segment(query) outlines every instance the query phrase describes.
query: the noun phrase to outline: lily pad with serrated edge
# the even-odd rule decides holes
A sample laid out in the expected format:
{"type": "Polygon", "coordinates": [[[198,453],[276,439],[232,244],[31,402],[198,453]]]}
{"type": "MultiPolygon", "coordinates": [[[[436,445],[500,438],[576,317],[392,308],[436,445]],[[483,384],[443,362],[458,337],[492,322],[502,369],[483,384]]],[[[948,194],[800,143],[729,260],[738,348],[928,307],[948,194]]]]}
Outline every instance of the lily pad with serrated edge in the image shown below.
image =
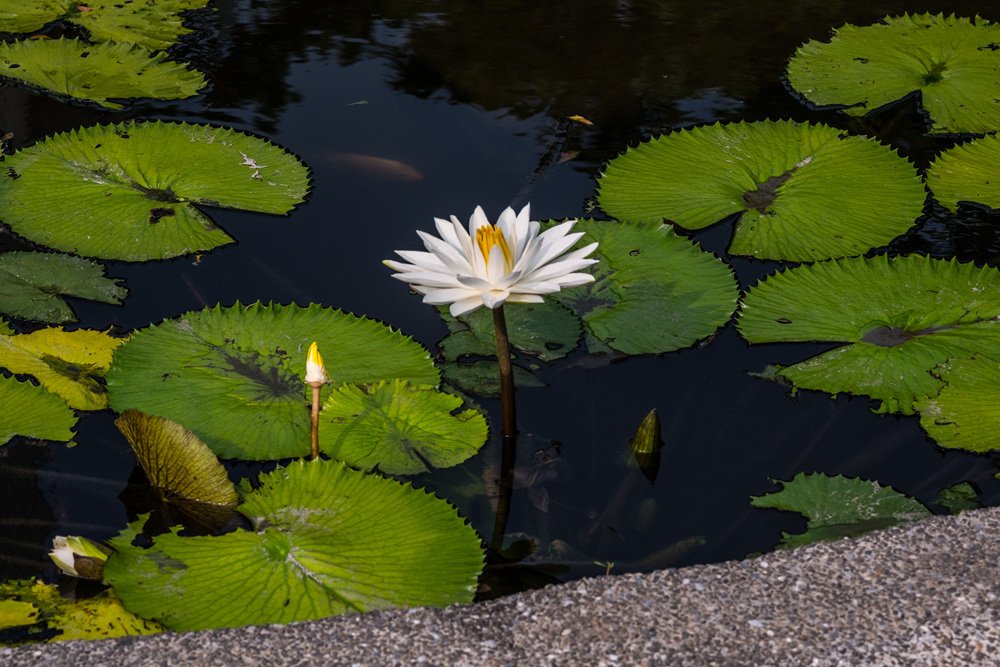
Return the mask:
{"type": "Polygon", "coordinates": [[[128,291],[117,283],[117,279],[105,277],[103,266],[87,259],[54,253],[13,251],[0,254],[0,313],[17,318],[58,324],[77,321],[73,310],[60,296],[75,297],[112,304],[121,304],[128,291]]]}
{"type": "Polygon", "coordinates": [[[865,137],[853,136],[835,128],[784,121],[721,124],[681,130],[651,140],[610,161],[599,178],[599,205],[614,218],[636,222],[671,222],[690,230],[702,229],[733,215],[739,215],[728,252],[763,259],[806,261],[861,254],[874,247],[881,247],[910,228],[921,213],[926,193],[913,165],[893,150],[865,137]]]}
{"type": "Polygon", "coordinates": [[[163,499],[207,525],[223,524],[238,504],[239,498],[226,470],[208,447],[189,430],[171,420],[144,414],[135,410],[127,410],[114,422],[131,446],[149,482],[160,494],[163,499]]]}
{"type": "Polygon", "coordinates": [[[959,202],[977,202],[995,209],[1000,209],[1000,139],[995,135],[991,135],[962,144],[945,151],[932,162],[927,171],[927,183],[935,199],[952,211],[957,210],[959,202]]]}
{"type": "Polygon", "coordinates": [[[48,642],[81,639],[101,639],[127,636],[156,634],[165,630],[160,624],[139,617],[126,610],[118,599],[109,591],[104,591],[93,597],[81,600],[74,600],[63,597],[55,585],[31,579],[0,582],[0,615],[6,605],[9,610],[12,602],[32,606],[34,615],[24,617],[20,620],[29,620],[34,632],[28,632],[15,643],[31,641],[39,636],[47,637],[48,642]],[[54,631],[58,634],[38,634],[43,630],[54,631]]]}
{"type": "Polygon", "coordinates": [[[628,354],[664,353],[688,347],[712,335],[731,318],[738,298],[738,288],[730,268],[716,257],[676,234],[668,225],[607,221],[579,220],[574,229],[585,234],[577,244],[581,246],[597,241],[598,246],[593,256],[600,261],[589,270],[597,277],[596,282],[557,293],[549,297],[569,308],[579,316],[594,337],[616,350],[628,354]]]}
{"type": "Polygon", "coordinates": [[[995,359],[984,356],[967,359],[958,358],[949,360],[938,367],[935,372],[943,384],[937,396],[920,398],[915,406],[920,415],[920,425],[941,447],[956,448],[977,452],[1000,450],[1000,403],[996,400],[1000,393],[1000,351],[995,359]]]}
{"type": "Polygon", "coordinates": [[[87,330],[65,331],[59,328],[47,328],[24,334],[10,336],[0,335],[0,366],[16,374],[29,374],[35,377],[43,387],[62,398],[70,407],[81,410],[98,410],[107,407],[107,397],[105,389],[100,379],[111,365],[113,352],[124,340],[99,331],[87,330]]]}
{"type": "Polygon", "coordinates": [[[365,386],[351,385],[336,386],[327,399],[320,414],[319,438],[322,451],[332,457],[360,469],[369,470],[375,468],[386,474],[411,474],[458,465],[481,449],[488,435],[487,423],[481,412],[471,409],[459,411],[463,403],[461,397],[441,392],[430,386],[412,385],[400,379],[365,386]]]}
{"type": "MultiPolygon", "coordinates": [[[[437,385],[440,377],[426,350],[412,339],[375,321],[317,305],[257,305],[217,307],[187,313],[134,333],[128,342],[118,349],[106,377],[111,407],[118,413],[130,408],[176,421],[192,431],[219,456],[265,461],[309,454],[310,401],[304,381],[307,349],[312,340],[319,344],[330,379],[337,384],[368,384],[399,377],[415,384],[437,385]]],[[[324,401],[334,389],[327,384],[322,393],[324,401]]]]}
{"type": "Polygon", "coordinates": [[[25,40],[0,44],[0,76],[78,101],[92,102],[109,109],[120,109],[123,105],[113,100],[144,98],[167,100],[184,99],[195,95],[206,85],[205,76],[185,63],[169,61],[165,53],[154,53],[129,43],[107,43],[90,45],[76,39],[61,38],[56,40],[25,40]]]}
{"type": "Polygon", "coordinates": [[[799,473],[790,481],[772,480],[782,486],[782,491],[751,497],[751,505],[760,508],[773,508],[803,514],[808,520],[808,528],[805,533],[794,535],[783,533],[780,547],[796,547],[820,541],[858,535],[874,530],[918,521],[931,515],[930,511],[918,501],[878,482],[840,476],[799,473]]]}
{"type": "Polygon", "coordinates": [[[298,621],[399,606],[442,605],[471,601],[484,560],[478,536],[449,504],[423,491],[383,477],[358,472],[337,461],[298,461],[261,478],[258,490],[243,485],[244,501],[238,510],[249,518],[254,528],[212,537],[184,537],[174,532],[154,537],[148,550],[131,545],[143,521],[134,522],[110,543],[117,551],[106,562],[104,578],[132,611],[179,631],[298,621]]]}
{"type": "Polygon", "coordinates": [[[194,205],[235,208],[273,214],[284,214],[303,201],[309,187],[309,171],[295,156],[268,141],[227,128],[182,123],[134,122],[80,129],[50,137],[7,158],[0,174],[0,218],[16,233],[39,244],[83,255],[134,261],[161,259],[210,249],[233,240],[194,205]]]}
{"type": "Polygon", "coordinates": [[[930,371],[949,358],[971,356],[986,350],[1000,350],[1000,271],[990,267],[977,268],[974,264],[916,256],[889,258],[883,255],[868,259],[843,259],[792,268],[763,280],[745,295],[737,327],[750,343],[825,341],[844,344],[794,365],[770,367],[764,376],[787,379],[797,388],[865,395],[882,402],[876,411],[912,414],[917,398],[936,395],[942,383],[930,371]]]}
{"type": "Polygon", "coordinates": [[[74,413],[61,398],[27,381],[22,382],[10,377],[0,376],[0,406],[4,406],[0,413],[0,445],[5,444],[16,435],[45,440],[69,442],[73,437],[72,429],[76,426],[77,419],[74,413]]]}
{"type": "Polygon", "coordinates": [[[862,27],[845,25],[835,31],[830,42],[810,41],[801,46],[789,62],[787,73],[789,84],[810,102],[818,106],[843,105],[845,113],[857,117],[919,91],[922,107],[930,118],[930,132],[935,133],[983,133],[1000,129],[1000,97],[996,93],[1000,83],[1000,26],[978,17],[973,19],[927,13],[884,18],[880,23],[862,27]]]}
{"type": "Polygon", "coordinates": [[[165,49],[177,42],[181,35],[192,32],[183,26],[182,11],[205,7],[209,0],[157,0],[153,2],[139,2],[116,0],[88,0],[85,5],[78,0],[0,0],[0,31],[22,33],[36,31],[48,23],[60,19],[86,28],[93,42],[116,42],[133,43],[151,50],[165,49]]]}

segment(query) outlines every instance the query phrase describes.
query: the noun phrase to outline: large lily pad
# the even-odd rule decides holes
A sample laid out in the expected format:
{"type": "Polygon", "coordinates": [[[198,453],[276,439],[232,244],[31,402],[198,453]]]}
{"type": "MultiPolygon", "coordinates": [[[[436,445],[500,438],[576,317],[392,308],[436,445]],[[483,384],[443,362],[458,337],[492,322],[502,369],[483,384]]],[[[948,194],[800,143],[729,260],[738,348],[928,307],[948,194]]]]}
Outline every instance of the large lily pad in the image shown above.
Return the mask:
{"type": "Polygon", "coordinates": [[[830,42],[809,41],[799,48],[788,65],[788,81],[809,101],[819,106],[844,105],[846,114],[859,116],[919,91],[921,102],[931,121],[930,130],[935,133],[991,132],[1000,129],[1000,97],[996,93],[1000,80],[1000,26],[981,18],[971,19],[939,14],[904,15],[897,17],[886,17],[878,24],[862,27],[846,25],[836,30],[830,42]]]}
{"type": "Polygon", "coordinates": [[[180,36],[191,31],[182,25],[181,11],[205,7],[209,0],[157,0],[153,2],[140,2],[116,0],[89,0],[85,4],[77,0],[0,0],[0,31],[25,33],[36,31],[49,22],[61,19],[85,27],[90,34],[91,40],[134,43],[152,50],[165,49],[177,42],[180,36]]]}
{"type": "Polygon", "coordinates": [[[165,501],[176,505],[187,514],[209,525],[222,522],[238,504],[239,498],[226,470],[207,446],[186,428],[168,419],[144,414],[134,410],[127,410],[114,422],[131,446],[150,483],[165,501]]]}
{"type": "Polygon", "coordinates": [[[315,619],[339,614],[410,605],[440,605],[471,601],[482,565],[482,553],[478,536],[445,501],[392,480],[352,470],[339,461],[299,461],[263,477],[257,491],[245,486],[244,502],[238,509],[250,519],[254,527],[215,537],[183,537],[175,532],[154,537],[152,547],[145,549],[131,545],[142,522],[136,522],[111,542],[117,550],[105,565],[105,579],[132,611],[176,630],[192,630],[315,619]]]}
{"type": "Polygon", "coordinates": [[[16,374],[29,374],[37,378],[41,385],[64,400],[72,408],[83,410],[98,410],[107,407],[107,397],[105,389],[100,379],[110,367],[114,350],[123,340],[98,331],[88,330],[65,331],[60,328],[48,328],[24,334],[10,336],[0,335],[0,366],[16,374]]]}
{"type": "Polygon", "coordinates": [[[58,324],[77,321],[73,310],[60,296],[69,296],[120,305],[128,291],[118,284],[116,279],[105,277],[103,265],[82,258],[52,253],[15,251],[0,254],[0,313],[17,318],[58,324]]]}
{"type": "Polygon", "coordinates": [[[376,467],[382,472],[390,474],[411,474],[457,465],[476,453],[484,443],[488,434],[488,426],[482,413],[474,409],[459,410],[464,402],[460,397],[442,392],[430,386],[414,386],[400,379],[368,386],[344,385],[336,387],[327,400],[320,415],[320,447],[328,455],[355,467],[368,470],[376,467]]]}
{"type": "Polygon", "coordinates": [[[27,381],[22,382],[10,377],[0,376],[0,404],[3,408],[0,412],[0,444],[6,444],[15,434],[44,440],[63,441],[71,441],[73,437],[72,428],[76,426],[77,417],[61,398],[27,381]]]}
{"type": "MultiPolygon", "coordinates": [[[[107,380],[111,407],[118,413],[130,408],[176,421],[193,431],[219,456],[263,460],[307,455],[309,451],[309,411],[304,380],[307,348],[312,340],[319,344],[329,376],[336,383],[368,384],[399,377],[415,384],[436,385],[440,377],[426,350],[411,339],[375,321],[316,305],[260,305],[217,307],[191,312],[138,332],[116,352],[107,380]]],[[[324,401],[332,391],[330,384],[322,390],[324,401]]]]}
{"type": "Polygon", "coordinates": [[[799,473],[789,482],[774,480],[783,487],[781,491],[751,498],[751,504],[760,508],[772,508],[800,513],[808,518],[808,528],[805,533],[794,535],[783,532],[781,546],[795,547],[819,541],[859,535],[872,530],[918,521],[930,515],[930,511],[918,501],[878,482],[846,477],[799,473]]]}
{"type": "Polygon", "coordinates": [[[711,336],[730,319],[738,298],[738,288],[730,268],[716,257],[676,234],[669,226],[656,223],[642,224],[581,220],[575,226],[576,231],[585,232],[578,244],[599,243],[594,255],[600,262],[592,268],[596,282],[554,294],[552,298],[573,310],[578,315],[595,338],[614,349],[627,354],[664,353],[691,346],[701,339],[711,336]]]}
{"type": "Polygon", "coordinates": [[[868,259],[844,259],[793,268],[765,279],[746,294],[737,327],[751,343],[810,341],[839,343],[843,345],[791,366],[769,368],[771,376],[785,379],[800,388],[865,395],[881,401],[878,412],[913,413],[916,398],[936,395],[941,383],[931,372],[937,365],[953,357],[969,357],[980,352],[1000,349],[1000,271],[990,267],[977,268],[974,264],[916,256],[889,258],[883,255],[868,259]]]}
{"type": "Polygon", "coordinates": [[[925,431],[941,446],[965,449],[976,452],[983,452],[1000,449],[1000,404],[996,399],[1000,392],[1000,358],[980,357],[972,359],[952,359],[938,367],[935,371],[944,384],[937,396],[924,398],[917,402],[916,407],[920,414],[920,422],[925,431]]]}
{"type": "Polygon", "coordinates": [[[165,258],[210,249],[233,241],[194,204],[244,209],[282,215],[302,201],[309,187],[308,169],[293,155],[267,141],[226,128],[181,123],[137,122],[86,128],[55,135],[6,159],[6,170],[0,174],[0,218],[18,234],[37,243],[78,254],[131,261],[165,258]]]}
{"type": "Polygon", "coordinates": [[[0,44],[0,75],[36,87],[77,100],[93,102],[110,109],[120,109],[123,105],[113,100],[144,98],[172,100],[195,96],[206,84],[204,76],[186,63],[169,61],[165,53],[152,53],[140,47],[126,43],[107,43],[90,45],[75,39],[61,38],[57,40],[26,40],[0,44]]]}
{"type": "Polygon", "coordinates": [[[943,205],[953,211],[957,209],[959,202],[977,202],[995,209],[1000,209],[1000,139],[995,134],[954,147],[945,151],[929,166],[927,173],[927,183],[935,198],[943,205]]]}
{"type": "MultiPolygon", "coordinates": [[[[63,597],[55,585],[33,580],[17,580],[0,583],[0,627],[4,627],[4,616],[8,616],[6,625],[10,629],[25,625],[25,632],[22,637],[15,639],[14,643],[32,640],[35,635],[48,637],[47,642],[78,639],[101,639],[134,635],[148,635],[165,631],[162,625],[139,617],[124,609],[120,601],[109,591],[104,591],[94,597],[82,600],[74,600],[63,597]]],[[[10,631],[10,636],[17,637],[10,631]]]]}
{"type": "Polygon", "coordinates": [[[921,213],[926,193],[913,165],[889,148],[864,137],[852,136],[832,127],[781,121],[713,125],[678,131],[649,141],[610,161],[599,179],[599,203],[611,216],[636,222],[672,222],[686,229],[702,229],[733,215],[739,215],[729,253],[765,259],[808,261],[859,254],[885,244],[907,230],[921,213]]]}

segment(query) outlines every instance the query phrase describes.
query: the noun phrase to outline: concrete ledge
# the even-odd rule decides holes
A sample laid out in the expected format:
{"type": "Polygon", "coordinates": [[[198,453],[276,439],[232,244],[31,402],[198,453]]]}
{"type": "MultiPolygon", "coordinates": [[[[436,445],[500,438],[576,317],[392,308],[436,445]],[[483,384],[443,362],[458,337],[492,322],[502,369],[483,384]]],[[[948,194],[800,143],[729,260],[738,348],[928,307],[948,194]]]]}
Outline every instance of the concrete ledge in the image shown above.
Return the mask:
{"type": "Polygon", "coordinates": [[[237,664],[298,665],[325,664],[546,665],[1000,665],[1000,507],[949,517],[933,517],[913,526],[764,556],[759,559],[578,581],[476,605],[390,611],[281,626],[252,627],[229,630],[0,649],[0,663],[7,665],[171,665],[228,666],[237,664]]]}

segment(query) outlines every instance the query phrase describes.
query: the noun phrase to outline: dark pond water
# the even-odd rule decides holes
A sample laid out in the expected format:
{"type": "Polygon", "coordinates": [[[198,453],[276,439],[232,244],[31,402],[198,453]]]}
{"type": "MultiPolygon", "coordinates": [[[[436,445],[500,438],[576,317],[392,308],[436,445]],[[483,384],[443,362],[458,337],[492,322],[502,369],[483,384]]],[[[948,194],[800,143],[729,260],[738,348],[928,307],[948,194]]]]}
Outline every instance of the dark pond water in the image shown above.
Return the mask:
{"type": "MultiPolygon", "coordinates": [[[[134,118],[162,118],[226,124],[266,136],[296,153],[314,170],[310,200],[287,218],[219,210],[211,215],[240,242],[193,259],[107,266],[109,275],[124,278],[131,294],[123,307],[74,303],[83,327],[128,330],[216,302],[317,302],[387,321],[433,349],[447,330],[434,309],[422,304],[380,264],[398,248],[416,248],[415,229],[429,229],[433,215],[467,217],[478,203],[493,217],[505,206],[530,202],[535,219],[588,215],[596,174],[604,161],[651,134],[719,120],[782,118],[819,121],[874,134],[923,165],[947,142],[923,138],[915,104],[903,104],[862,125],[833,113],[810,112],[781,83],[785,62],[799,44],[844,23],[868,24],[890,13],[940,11],[1000,20],[994,3],[807,0],[596,2],[347,2],[218,0],[216,13],[198,14],[199,31],[175,51],[205,71],[212,85],[205,95],[180,103],[142,103],[119,113],[76,107],[16,87],[0,86],[0,129],[13,131],[16,148],[75,126],[134,118]],[[377,156],[408,164],[407,171],[366,167],[347,155],[377,156]],[[549,160],[553,151],[576,153],[567,163],[549,160]],[[594,121],[591,127],[566,122],[575,113],[594,121]]],[[[801,531],[805,521],[792,514],[751,508],[748,498],[774,489],[769,478],[788,479],[803,470],[872,478],[932,504],[939,489],[960,481],[974,482],[985,504],[1000,504],[996,458],[940,450],[922,433],[915,418],[874,415],[869,401],[804,392],[791,399],[785,387],[748,376],[771,363],[792,363],[824,348],[816,345],[745,345],[730,324],[706,346],[658,357],[639,357],[597,366],[580,353],[541,371],[547,387],[519,391],[518,467],[508,531],[536,538],[540,557],[566,566],[545,571],[566,578],[604,572],[609,561],[617,572],[731,559],[774,547],[781,531],[801,531]],[[650,408],[659,410],[666,446],[654,484],[629,462],[628,439],[650,408]]],[[[56,574],[45,554],[55,533],[105,538],[117,533],[137,507],[124,503],[141,485],[133,455],[106,413],[83,416],[75,448],[17,440],[0,449],[0,578],[56,574]]],[[[894,249],[985,260],[1000,254],[1000,219],[984,211],[956,218],[933,211],[894,249]]],[[[458,468],[419,481],[456,503],[486,537],[494,524],[489,502],[482,494],[483,471],[497,466],[499,442],[458,468]]],[[[777,266],[723,255],[731,228],[723,224],[694,237],[732,263],[744,288],[777,266]]],[[[520,572],[524,586],[545,580],[543,575],[520,572]]],[[[483,400],[495,424],[500,406],[483,400]]],[[[233,477],[253,472],[238,464],[233,477]]]]}

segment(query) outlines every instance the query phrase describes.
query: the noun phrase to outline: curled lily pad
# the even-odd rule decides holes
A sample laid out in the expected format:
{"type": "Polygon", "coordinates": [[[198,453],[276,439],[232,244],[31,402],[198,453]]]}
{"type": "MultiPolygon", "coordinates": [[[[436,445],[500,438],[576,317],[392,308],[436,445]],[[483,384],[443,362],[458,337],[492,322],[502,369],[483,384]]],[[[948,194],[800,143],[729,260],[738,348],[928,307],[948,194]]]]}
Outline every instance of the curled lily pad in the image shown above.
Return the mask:
{"type": "Polygon", "coordinates": [[[180,36],[191,31],[183,26],[180,12],[205,7],[209,0],[157,0],[153,2],[136,2],[116,0],[88,0],[85,5],[78,0],[0,0],[0,31],[13,32],[34,32],[50,22],[61,19],[88,29],[92,41],[133,43],[152,50],[165,49],[177,42],[180,36]]]}
{"type": "Polygon", "coordinates": [[[929,167],[927,173],[927,183],[935,198],[943,205],[953,211],[957,209],[959,202],[977,202],[1000,210],[1000,139],[995,134],[965,143],[943,152],[929,167]]]}
{"type": "Polygon", "coordinates": [[[262,477],[259,489],[244,488],[244,501],[239,510],[250,519],[254,530],[241,530],[215,537],[183,537],[175,532],[155,537],[147,550],[132,545],[142,520],[131,525],[111,542],[116,551],[105,565],[105,579],[132,611],[179,631],[298,621],[396,606],[437,605],[471,601],[483,561],[479,538],[450,505],[425,492],[382,477],[358,472],[337,461],[299,461],[262,477]]]}
{"type": "MultiPolygon", "coordinates": [[[[136,635],[147,635],[161,632],[165,629],[157,623],[143,619],[126,610],[118,599],[109,591],[104,591],[94,597],[82,600],[68,599],[62,596],[56,586],[32,579],[0,582],[0,619],[3,619],[4,611],[21,613],[20,618],[13,617],[8,622],[12,628],[30,625],[35,632],[26,632],[20,641],[31,641],[33,637],[48,636],[47,642],[78,639],[100,639],[136,635]],[[55,632],[42,634],[46,630],[55,632]]],[[[0,628],[5,624],[0,620],[0,628]]]]}
{"type": "Polygon", "coordinates": [[[15,374],[29,374],[37,378],[41,385],[64,400],[72,408],[83,410],[98,410],[107,407],[107,397],[105,389],[100,379],[109,368],[115,348],[124,341],[99,331],[87,330],[64,331],[60,328],[47,328],[24,334],[8,336],[0,334],[0,365],[15,374]]]}
{"type": "Polygon", "coordinates": [[[135,122],[91,127],[56,135],[6,158],[0,177],[0,218],[18,234],[40,244],[78,254],[131,261],[165,258],[210,249],[233,241],[194,204],[235,208],[283,215],[304,199],[309,186],[308,169],[293,155],[267,141],[226,128],[181,123],[135,122]]]}
{"type": "Polygon", "coordinates": [[[51,253],[14,251],[0,254],[0,313],[17,318],[58,324],[76,321],[73,310],[60,296],[70,296],[119,305],[127,293],[126,289],[118,284],[116,279],[105,277],[103,266],[95,262],[74,256],[51,253]]]}
{"type": "MultiPolygon", "coordinates": [[[[399,377],[415,384],[438,385],[439,375],[426,350],[411,339],[378,322],[314,304],[307,307],[292,305],[260,305],[215,307],[189,313],[136,332],[116,353],[107,381],[111,407],[118,413],[130,408],[176,421],[196,433],[218,456],[262,460],[308,455],[310,418],[305,383],[306,350],[312,341],[319,343],[329,377],[337,384],[368,384],[399,377]]],[[[323,390],[324,401],[334,389],[328,384],[323,390]]]]}
{"type": "Polygon", "coordinates": [[[369,385],[344,385],[336,387],[327,399],[320,415],[320,447],[329,456],[361,469],[378,469],[387,474],[411,474],[457,465],[476,453],[485,442],[488,432],[486,420],[480,411],[469,409],[459,411],[463,403],[461,397],[441,392],[430,386],[414,386],[400,379],[369,385]]]}
{"type": "Polygon", "coordinates": [[[140,47],[126,43],[107,43],[90,45],[75,39],[60,38],[56,40],[24,40],[0,45],[0,77],[5,77],[77,100],[93,102],[110,109],[119,109],[123,106],[114,100],[137,98],[150,98],[172,100],[194,96],[206,84],[204,76],[184,63],[168,61],[165,53],[152,53],[140,47]]]}
{"type": "Polygon", "coordinates": [[[751,343],[810,341],[841,343],[838,347],[793,365],[768,369],[771,376],[786,379],[799,388],[867,395],[882,402],[878,411],[912,414],[916,398],[936,395],[942,383],[930,373],[939,364],[953,357],[968,357],[985,350],[1000,350],[1000,271],[990,267],[977,268],[974,264],[916,256],[892,258],[881,257],[845,259],[792,268],[764,280],[746,294],[737,328],[751,343]]]}
{"type": "Polygon", "coordinates": [[[163,500],[178,506],[182,511],[208,525],[223,524],[237,504],[239,499],[225,469],[209,448],[190,431],[169,419],[144,414],[134,410],[127,410],[114,422],[130,444],[151,485],[159,492],[163,500]]]}
{"type": "Polygon", "coordinates": [[[600,261],[593,269],[597,282],[557,293],[551,297],[580,316],[592,336],[615,350],[628,354],[661,353],[688,347],[712,335],[730,319],[738,298],[738,288],[730,268],[716,257],[678,235],[667,225],[580,220],[574,229],[584,233],[578,244],[599,243],[594,255],[600,261]]]}
{"type": "Polygon", "coordinates": [[[1000,83],[1000,26],[978,17],[973,19],[929,13],[885,18],[878,24],[861,27],[846,25],[836,30],[830,42],[810,41],[800,47],[789,63],[787,75],[791,85],[809,101],[820,106],[843,105],[846,114],[861,115],[919,91],[921,103],[931,120],[931,133],[989,132],[1000,129],[1000,97],[995,92],[1000,83]]]}
{"type": "Polygon", "coordinates": [[[0,444],[6,444],[15,434],[44,440],[63,441],[67,442],[73,439],[72,429],[76,426],[77,417],[61,398],[27,381],[22,382],[10,377],[0,376],[0,404],[3,408],[0,412],[0,444]]]}
{"type": "Polygon", "coordinates": [[[733,215],[739,215],[729,253],[765,259],[808,261],[859,254],[885,244],[907,230],[921,213],[926,193],[913,165],[889,148],[865,137],[853,136],[831,127],[782,121],[766,121],[751,123],[718,124],[679,131],[646,142],[609,162],[598,183],[600,207],[616,218],[638,222],[670,221],[686,229],[702,229],[733,215]]]}
{"type": "Polygon", "coordinates": [[[1000,407],[996,399],[1000,392],[1000,350],[993,358],[981,356],[970,359],[951,359],[934,370],[944,385],[936,396],[923,398],[916,403],[922,428],[942,447],[959,448],[977,452],[984,452],[1000,449],[1000,407]]]}
{"type": "Polygon", "coordinates": [[[790,482],[774,480],[783,487],[780,491],[750,498],[752,506],[763,508],[772,508],[800,513],[808,518],[808,528],[805,533],[793,535],[783,532],[781,546],[794,547],[819,541],[859,535],[874,530],[917,521],[930,516],[930,511],[918,501],[878,482],[840,476],[830,476],[818,473],[811,474],[799,473],[790,482]]]}

